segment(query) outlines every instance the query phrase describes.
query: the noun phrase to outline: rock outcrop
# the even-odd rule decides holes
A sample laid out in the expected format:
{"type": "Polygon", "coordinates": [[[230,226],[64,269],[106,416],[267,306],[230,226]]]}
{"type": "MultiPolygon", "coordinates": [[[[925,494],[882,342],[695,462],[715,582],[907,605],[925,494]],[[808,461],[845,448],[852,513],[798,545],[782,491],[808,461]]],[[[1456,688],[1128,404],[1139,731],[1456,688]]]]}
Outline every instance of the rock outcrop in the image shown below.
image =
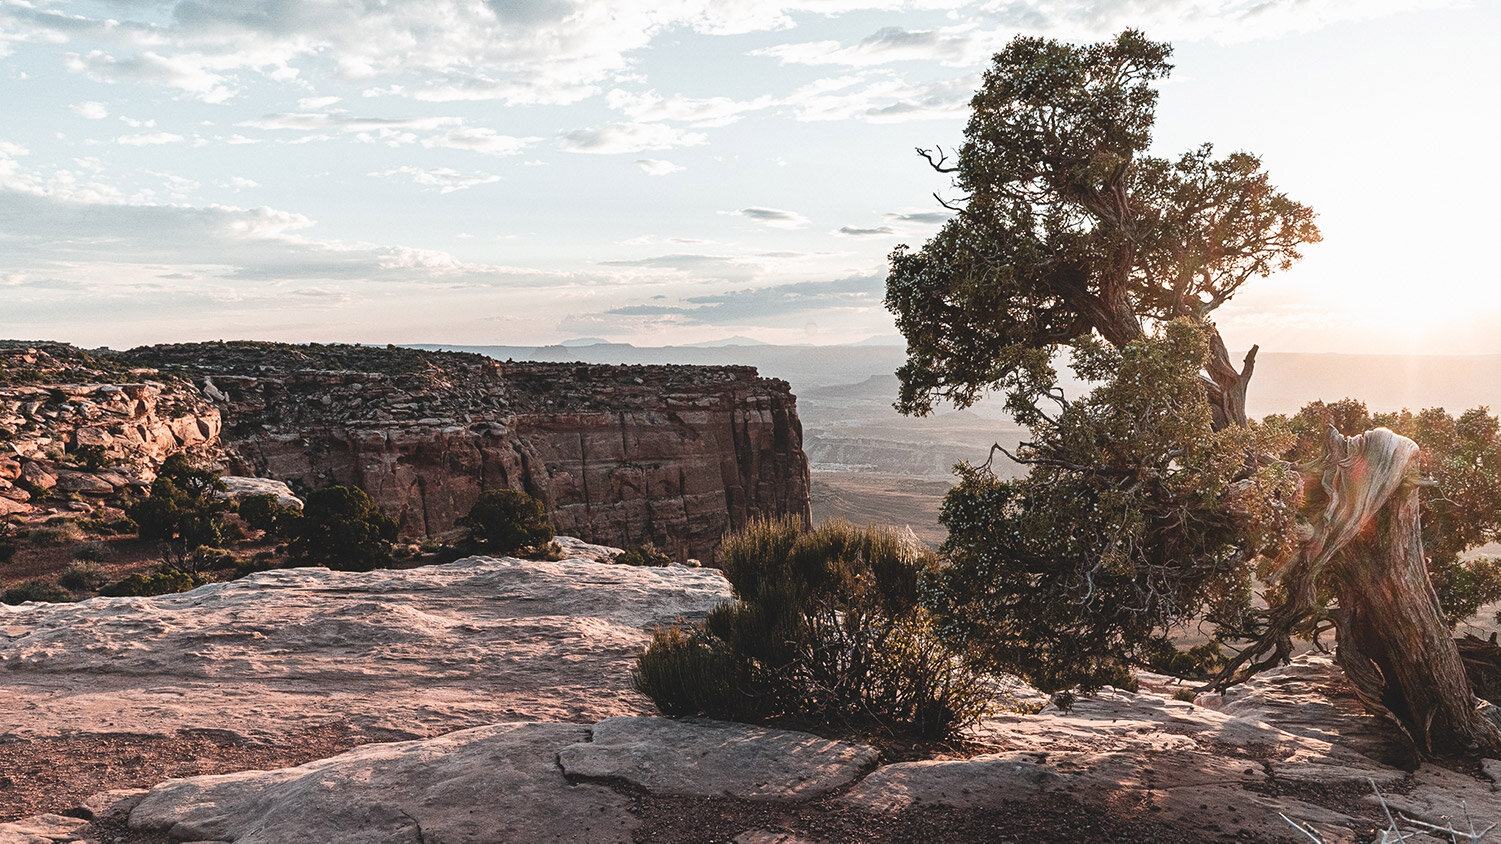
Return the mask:
{"type": "Polygon", "coordinates": [[[55,509],[91,510],[96,503],[131,488],[138,491],[148,486],[162,460],[174,452],[189,451],[216,458],[222,413],[192,383],[181,377],[161,375],[154,370],[134,368],[60,344],[0,343],[0,516],[31,514],[47,502],[55,509]]]}
{"type": "Polygon", "coordinates": [[[179,730],[232,730],[247,740],[265,741],[338,720],[359,728],[415,736],[516,719],[584,720],[653,712],[650,702],[632,688],[629,673],[635,654],[655,625],[700,616],[731,595],[722,574],[712,569],[634,567],[595,563],[588,545],[576,559],[547,563],[477,557],[439,566],[355,574],[308,568],[271,571],[157,598],[98,598],[74,604],[0,605],[0,735],[27,738],[95,733],[172,734],[179,730]]]}
{"type": "Polygon", "coordinates": [[[627,366],[501,362],[475,355],[396,349],[239,343],[148,347],[125,354],[127,362],[191,374],[222,409],[226,420],[222,441],[234,473],[278,478],[305,489],[337,482],[360,485],[411,535],[436,535],[451,529],[485,488],[522,489],[546,502],[558,531],[621,547],[651,541],[678,558],[712,559],[721,534],[763,514],[810,517],[808,470],[794,399],[785,382],[760,378],[749,367],[627,366]]]}

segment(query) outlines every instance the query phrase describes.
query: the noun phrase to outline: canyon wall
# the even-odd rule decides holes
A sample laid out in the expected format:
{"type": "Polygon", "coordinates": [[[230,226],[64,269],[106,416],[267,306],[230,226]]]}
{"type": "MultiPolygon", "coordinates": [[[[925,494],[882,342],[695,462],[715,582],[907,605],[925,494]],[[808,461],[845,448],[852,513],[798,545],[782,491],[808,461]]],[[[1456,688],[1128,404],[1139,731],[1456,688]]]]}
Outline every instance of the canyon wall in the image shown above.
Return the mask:
{"type": "Polygon", "coordinates": [[[620,547],[651,541],[678,558],[713,560],[721,534],[763,514],[810,517],[808,468],[794,399],[785,382],[761,378],[749,367],[629,366],[495,361],[478,355],[362,347],[237,343],[147,347],[124,354],[127,363],[187,374],[222,411],[226,422],[220,440],[229,472],[282,479],[304,490],[339,482],[361,486],[411,535],[437,535],[450,530],[485,488],[522,489],[546,502],[558,532],[620,547]]]}

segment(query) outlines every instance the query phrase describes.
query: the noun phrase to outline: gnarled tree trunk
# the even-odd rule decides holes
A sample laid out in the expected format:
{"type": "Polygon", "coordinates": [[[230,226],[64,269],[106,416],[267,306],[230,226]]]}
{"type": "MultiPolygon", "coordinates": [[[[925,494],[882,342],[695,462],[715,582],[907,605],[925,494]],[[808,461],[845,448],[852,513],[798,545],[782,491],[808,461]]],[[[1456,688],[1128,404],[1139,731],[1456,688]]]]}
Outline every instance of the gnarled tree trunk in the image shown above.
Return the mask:
{"type": "Polygon", "coordinates": [[[1312,470],[1326,505],[1312,524],[1313,536],[1302,548],[1299,575],[1314,578],[1327,563],[1336,583],[1339,605],[1332,613],[1339,633],[1336,658],[1368,711],[1397,722],[1425,755],[1446,755],[1501,751],[1501,730],[1477,709],[1474,693],[1427,573],[1421,539],[1415,443],[1388,430],[1379,428],[1351,438],[1329,431],[1326,455],[1312,470]]]}

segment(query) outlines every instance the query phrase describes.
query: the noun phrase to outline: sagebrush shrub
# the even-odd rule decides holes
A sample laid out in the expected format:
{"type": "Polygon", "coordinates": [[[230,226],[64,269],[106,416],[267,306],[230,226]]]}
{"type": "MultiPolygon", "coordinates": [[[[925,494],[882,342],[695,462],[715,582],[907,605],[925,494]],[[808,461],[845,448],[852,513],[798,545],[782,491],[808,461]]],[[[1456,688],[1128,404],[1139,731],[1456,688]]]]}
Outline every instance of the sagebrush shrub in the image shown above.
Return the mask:
{"type": "Polygon", "coordinates": [[[796,519],[759,521],[723,540],[720,557],[736,598],[713,609],[700,627],[660,629],[638,658],[635,684],[669,714],[700,714],[741,719],[796,714],[847,722],[873,720],[930,738],[950,735],[982,716],[991,697],[982,679],[960,654],[936,636],[918,599],[919,583],[938,563],[935,556],[889,527],[857,527],[838,520],[807,531],[796,519]]]}

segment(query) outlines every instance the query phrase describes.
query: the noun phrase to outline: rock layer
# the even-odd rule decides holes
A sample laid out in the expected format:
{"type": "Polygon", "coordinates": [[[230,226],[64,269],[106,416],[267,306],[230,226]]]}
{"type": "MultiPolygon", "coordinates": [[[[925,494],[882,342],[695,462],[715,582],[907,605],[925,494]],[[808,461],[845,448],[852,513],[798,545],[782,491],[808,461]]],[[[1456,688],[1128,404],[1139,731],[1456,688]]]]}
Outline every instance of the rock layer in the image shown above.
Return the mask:
{"type": "Polygon", "coordinates": [[[580,560],[541,562],[475,557],[442,566],[346,574],[315,568],[272,571],[158,598],[97,598],[74,604],[0,605],[0,734],[21,737],[117,733],[170,734],[182,729],[232,730],[248,739],[270,741],[302,729],[336,721],[413,736],[516,719],[586,720],[653,711],[649,701],[632,688],[629,673],[635,654],[657,624],[701,616],[730,595],[724,577],[713,569],[631,567],[580,560]]]}
{"type": "Polygon", "coordinates": [[[248,343],[150,347],[128,353],[131,361],[195,374],[207,395],[217,397],[227,420],[223,441],[235,472],[281,479],[305,489],[340,482],[362,486],[408,535],[436,535],[452,528],[485,488],[519,488],[545,501],[558,531],[623,548],[650,540],[678,558],[713,559],[721,535],[757,516],[786,515],[810,518],[809,477],[795,401],[785,382],[761,378],[750,367],[627,366],[501,362],[475,355],[354,347],[300,347],[248,343]]]}

